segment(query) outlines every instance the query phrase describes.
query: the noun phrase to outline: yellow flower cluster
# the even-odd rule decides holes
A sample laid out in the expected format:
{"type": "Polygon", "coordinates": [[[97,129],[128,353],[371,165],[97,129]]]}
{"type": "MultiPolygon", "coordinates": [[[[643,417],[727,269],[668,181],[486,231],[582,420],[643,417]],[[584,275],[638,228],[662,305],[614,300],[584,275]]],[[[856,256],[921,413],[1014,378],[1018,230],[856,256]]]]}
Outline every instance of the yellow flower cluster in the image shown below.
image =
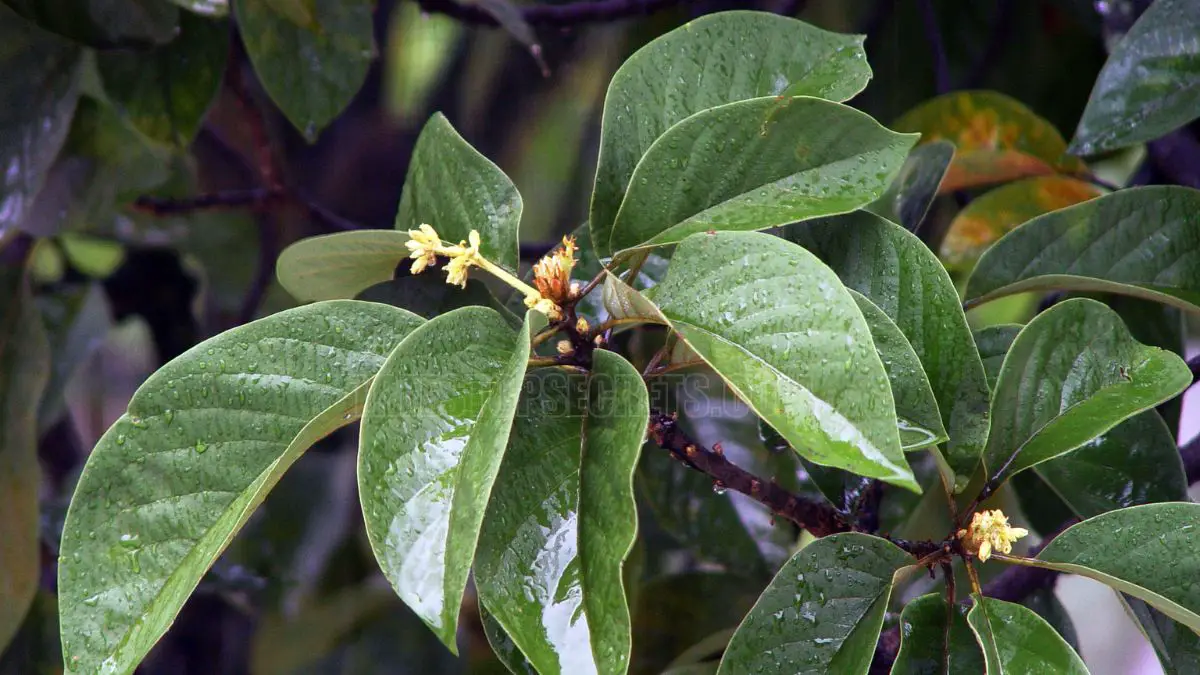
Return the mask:
{"type": "Polygon", "coordinates": [[[1012,543],[1028,534],[1027,529],[1010,526],[1006,515],[1000,509],[989,511],[980,511],[973,514],[972,521],[967,529],[960,529],[957,533],[958,538],[962,540],[964,548],[969,552],[977,555],[980,561],[986,562],[994,551],[1006,554],[1011,553],[1012,543]]]}

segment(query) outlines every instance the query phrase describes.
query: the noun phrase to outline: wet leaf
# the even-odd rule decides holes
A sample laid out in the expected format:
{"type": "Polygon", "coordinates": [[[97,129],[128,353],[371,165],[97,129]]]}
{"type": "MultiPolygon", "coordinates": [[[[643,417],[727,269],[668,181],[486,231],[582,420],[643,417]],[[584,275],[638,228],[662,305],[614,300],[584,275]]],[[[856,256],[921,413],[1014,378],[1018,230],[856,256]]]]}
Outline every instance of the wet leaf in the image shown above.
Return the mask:
{"type": "Polygon", "coordinates": [[[568,376],[556,371],[541,371],[527,380],[523,408],[527,413],[515,421],[505,466],[497,483],[480,540],[475,579],[483,601],[532,664],[544,675],[582,667],[599,673],[625,673],[629,666],[631,645],[630,618],[621,574],[623,563],[634,541],[637,520],[631,483],[649,413],[646,390],[639,373],[623,358],[605,350],[596,350],[590,378],[568,376]]]}
{"type": "Polygon", "coordinates": [[[678,242],[690,234],[713,230],[758,230],[816,217],[850,212],[878,198],[892,181],[916,137],[893,133],[854,108],[821,99],[764,97],[732,103],[705,110],[671,127],[647,150],[630,178],[628,189],[613,224],[608,248],[613,251],[678,242]]]}
{"type": "Polygon", "coordinates": [[[495,165],[467,143],[442,114],[436,113],[425,125],[414,148],[394,227],[402,231],[416,229],[423,223],[431,224],[445,243],[453,244],[466,240],[472,228],[480,232],[481,253],[490,260],[515,272],[518,266],[518,228],[523,207],[521,196],[507,176],[495,165]]]}
{"type": "Polygon", "coordinates": [[[940,249],[939,256],[949,266],[965,267],[973,264],[985,250],[1004,235],[1019,225],[1043,214],[1083,202],[1101,195],[1101,191],[1089,183],[1065,176],[1039,176],[1018,181],[999,187],[975,199],[957,214],[952,222],[940,249]]]}
{"type": "Polygon", "coordinates": [[[951,623],[947,631],[947,609],[944,597],[940,594],[929,594],[917,598],[905,605],[900,618],[901,645],[889,675],[982,675],[984,671],[983,656],[967,621],[965,608],[957,604],[950,616],[951,623]]]}
{"type": "Polygon", "coordinates": [[[894,402],[886,374],[858,306],[831,270],[802,248],[764,233],[725,233],[693,235],[678,246],[665,279],[655,288],[651,298],[676,332],[765,420],[805,457],[822,465],[837,467],[919,491],[900,447],[894,402]]]}
{"type": "Polygon", "coordinates": [[[512,639],[485,606],[480,601],[479,606],[480,620],[487,640],[498,660],[514,675],[537,675],[537,672],[520,651],[512,639]]]}
{"type": "MultiPolygon", "coordinates": [[[[406,232],[391,230],[356,230],[301,239],[287,247],[280,255],[276,263],[278,280],[288,292],[301,301],[334,299],[351,297],[374,284],[392,279],[397,266],[410,254],[405,245],[409,238],[406,232]]],[[[439,274],[438,270],[427,270],[428,275],[439,274]]]]}
{"type": "Polygon", "coordinates": [[[1020,324],[997,324],[972,332],[988,381],[989,387],[994,388],[996,380],[999,375],[1004,359],[1013,341],[1024,326],[1020,324]]]}
{"type": "Polygon", "coordinates": [[[603,257],[613,252],[608,246],[614,222],[635,168],[652,144],[672,126],[695,113],[728,103],[767,96],[815,96],[835,101],[846,101],[864,88],[871,75],[862,46],[864,37],[831,33],[793,19],[759,12],[724,12],[701,17],[648,43],[625,62],[611,80],[605,100],[598,164],[589,222],[599,252],[603,257]]]}
{"type": "Polygon", "coordinates": [[[78,97],[78,76],[81,51],[78,46],[37,28],[15,14],[7,5],[0,3],[0,40],[5,46],[0,62],[0,69],[6,74],[0,81],[0,165],[7,168],[0,182],[0,235],[22,225],[37,196],[56,156],[66,139],[78,97]]]}
{"type": "Polygon", "coordinates": [[[1080,160],[1067,154],[1067,146],[1060,133],[1047,121],[1013,98],[993,91],[961,91],[943,95],[926,102],[906,113],[891,126],[898,131],[922,133],[922,143],[946,140],[953,142],[957,150],[940,188],[943,193],[976,186],[1012,180],[1017,178],[1054,173],[1080,173],[1086,168],[1080,160]]]}
{"type": "Polygon", "coordinates": [[[1040,567],[1089,577],[1143,601],[1194,631],[1200,630],[1200,559],[1193,554],[1200,546],[1200,503],[1163,503],[1138,506],[1102,514],[1071,527],[1054,539],[1038,554],[1035,564],[1040,567]]]}
{"type": "Polygon", "coordinates": [[[941,263],[915,235],[873,214],[860,211],[850,215],[783,228],[781,236],[804,246],[833,268],[846,286],[863,294],[887,314],[906,336],[926,371],[950,439],[945,454],[950,466],[965,480],[974,469],[987,439],[989,395],[987,380],[953,283],[941,263]]]}
{"type": "Polygon", "coordinates": [[[178,37],[167,44],[148,53],[124,51],[102,52],[96,58],[105,91],[111,101],[141,133],[154,140],[186,148],[197,132],[203,118],[219,89],[229,50],[230,29],[226,22],[207,19],[191,13],[183,13],[180,18],[178,37]]]}
{"type": "Polygon", "coordinates": [[[1028,673],[1052,672],[1067,675],[1088,675],[1088,670],[1078,655],[1046,621],[1024,606],[995,599],[973,595],[975,603],[966,617],[984,654],[988,675],[1014,675],[1028,673]]]}
{"type": "Polygon", "coordinates": [[[1178,186],[1157,186],[1126,189],[1035,218],[1001,238],[981,257],[966,287],[967,304],[974,306],[993,299],[1025,291],[1054,289],[1118,293],[1169,304],[1193,312],[1200,312],[1200,228],[1196,227],[1196,214],[1200,207],[1200,191],[1178,186]]]}
{"type": "Polygon", "coordinates": [[[1153,648],[1166,675],[1186,675],[1193,672],[1200,672],[1200,635],[1136,598],[1120,595],[1121,598],[1153,648]]]}
{"type": "Polygon", "coordinates": [[[369,65],[376,55],[371,24],[373,3],[368,0],[314,0],[312,5],[315,21],[311,26],[301,26],[287,15],[280,13],[271,0],[234,0],[235,15],[247,52],[264,89],[288,119],[310,142],[345,109],[364,82],[369,65]]]}
{"type": "Polygon", "coordinates": [[[907,453],[946,441],[948,437],[943,427],[937,403],[919,359],[908,341],[895,323],[874,303],[856,291],[849,289],[868,324],[875,347],[887,373],[895,403],[902,447],[907,453]]]}
{"type": "Polygon", "coordinates": [[[1200,66],[1200,6],[1189,0],[1157,0],[1150,4],[1112,51],[1095,84],[1070,148],[1075,154],[1090,155],[1155,139],[1186,124],[1200,115],[1200,78],[1196,74],[1200,66]]]}
{"type": "Polygon", "coordinates": [[[24,270],[18,267],[4,266],[0,268],[0,290],[5,300],[0,306],[0,541],[4,542],[5,553],[0,558],[0,654],[17,631],[37,591],[40,577],[39,515],[39,484],[41,480],[37,446],[37,417],[38,403],[46,386],[50,364],[50,352],[39,314],[30,293],[24,270]]]}
{"type": "Polygon", "coordinates": [[[514,332],[497,312],[483,307],[467,307],[441,315],[409,334],[388,357],[367,397],[360,438],[359,487],[368,537],[378,563],[400,597],[455,654],[459,611],[485,512],[511,428],[530,350],[530,335],[545,323],[544,315],[530,311],[520,332],[514,332]]]}
{"type": "Polygon", "coordinates": [[[991,412],[992,426],[982,463],[989,480],[999,483],[1020,471],[1076,449],[1130,417],[1179,394],[1192,382],[1187,365],[1175,354],[1135,342],[1119,316],[1100,302],[1084,299],[1073,299],[1061,302],[1037,316],[1018,335],[1007,353],[996,384],[991,412]]]}
{"type": "Polygon", "coordinates": [[[433,270],[429,273],[415,276],[404,275],[372,285],[356,295],[356,299],[383,303],[402,308],[429,319],[458,308],[474,305],[490,307],[501,313],[512,326],[520,326],[521,319],[500,304],[488,289],[484,281],[477,279],[469,279],[465,288],[447,284],[444,275],[433,270]]]}
{"type": "Polygon", "coordinates": [[[407,312],[375,303],[332,301],[289,310],[227,331],[194,347],[158,370],[135,393],[127,411],[101,438],[81,474],[64,527],[58,578],[64,655],[72,671],[130,673],[162,635],[198,582],[284,472],[313,442],[357,418],[369,382],[395,344],[422,320],[407,312]]]}
{"type": "Polygon", "coordinates": [[[914,558],[886,540],[859,533],[841,533],[817,540],[799,551],[779,572],[738,628],[723,656],[719,673],[728,674],[754,672],[797,672],[864,673],[870,664],[897,573],[916,562],[914,558]]]}
{"type": "Polygon", "coordinates": [[[96,49],[130,48],[141,49],[170,42],[177,34],[180,15],[176,7],[158,0],[5,0],[4,4],[42,29],[96,49]]]}
{"type": "Polygon", "coordinates": [[[899,173],[881,197],[866,207],[870,211],[911,231],[917,231],[925,217],[947,172],[954,153],[954,145],[948,141],[937,141],[918,146],[911,150],[899,173]]]}

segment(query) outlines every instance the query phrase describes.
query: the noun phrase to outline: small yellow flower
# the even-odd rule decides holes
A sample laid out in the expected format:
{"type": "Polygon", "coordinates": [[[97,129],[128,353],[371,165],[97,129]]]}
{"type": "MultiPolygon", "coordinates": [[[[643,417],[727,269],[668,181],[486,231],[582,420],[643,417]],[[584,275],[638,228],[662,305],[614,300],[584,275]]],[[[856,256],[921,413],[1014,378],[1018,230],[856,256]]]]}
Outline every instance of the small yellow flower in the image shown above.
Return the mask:
{"type": "Polygon", "coordinates": [[[410,258],[414,259],[411,269],[412,274],[419,274],[430,265],[436,262],[437,251],[442,247],[442,242],[434,229],[429,224],[421,224],[418,229],[407,231],[410,238],[405,244],[410,251],[410,258]]]}
{"type": "Polygon", "coordinates": [[[550,320],[559,320],[562,316],[561,309],[553,301],[536,294],[531,294],[525,298],[525,303],[526,307],[539,311],[546,315],[550,320]]]}
{"type": "Polygon", "coordinates": [[[450,259],[446,267],[447,277],[447,283],[465,288],[468,275],[468,271],[471,267],[479,264],[480,258],[479,248],[480,244],[480,236],[477,230],[472,230],[469,234],[469,246],[466,242],[462,242],[458,245],[446,248],[445,253],[450,259]]]}
{"type": "Polygon", "coordinates": [[[590,327],[586,319],[582,317],[578,317],[575,325],[575,329],[577,333],[581,334],[585,334],[589,332],[590,327]]]}
{"type": "Polygon", "coordinates": [[[572,354],[574,350],[573,346],[569,340],[564,339],[557,342],[556,349],[559,354],[564,356],[572,354]]]}
{"type": "Polygon", "coordinates": [[[534,284],[542,296],[560,304],[570,299],[572,285],[570,276],[576,262],[575,257],[577,246],[573,237],[565,236],[562,247],[547,255],[534,265],[534,284]]]}
{"type": "Polygon", "coordinates": [[[986,562],[994,551],[1006,554],[1011,553],[1012,543],[1028,534],[1026,529],[1009,526],[1007,517],[1001,510],[983,511],[974,513],[969,528],[958,530],[957,535],[963,542],[964,548],[969,552],[977,555],[980,561],[986,562]]]}

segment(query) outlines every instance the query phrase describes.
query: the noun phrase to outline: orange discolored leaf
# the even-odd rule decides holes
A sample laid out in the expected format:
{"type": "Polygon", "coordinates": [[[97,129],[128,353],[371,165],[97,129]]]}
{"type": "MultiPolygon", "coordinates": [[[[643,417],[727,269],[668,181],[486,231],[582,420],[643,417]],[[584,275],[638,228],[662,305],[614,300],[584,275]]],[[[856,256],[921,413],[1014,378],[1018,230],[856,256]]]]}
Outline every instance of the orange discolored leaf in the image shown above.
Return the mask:
{"type": "Polygon", "coordinates": [[[1060,173],[1077,174],[1087,169],[1081,160],[1066,153],[1066,141],[1052,125],[1015,99],[993,91],[962,91],[937,97],[909,111],[892,125],[896,130],[922,133],[921,143],[947,139],[956,145],[956,154],[939,192],[945,192],[1028,177],[1060,173]]]}
{"type": "Polygon", "coordinates": [[[941,259],[949,266],[971,265],[995,241],[1017,226],[1039,215],[1089,200],[1103,193],[1090,183],[1066,176],[1049,175],[1024,179],[995,189],[974,200],[955,217],[939,252],[941,259]]]}

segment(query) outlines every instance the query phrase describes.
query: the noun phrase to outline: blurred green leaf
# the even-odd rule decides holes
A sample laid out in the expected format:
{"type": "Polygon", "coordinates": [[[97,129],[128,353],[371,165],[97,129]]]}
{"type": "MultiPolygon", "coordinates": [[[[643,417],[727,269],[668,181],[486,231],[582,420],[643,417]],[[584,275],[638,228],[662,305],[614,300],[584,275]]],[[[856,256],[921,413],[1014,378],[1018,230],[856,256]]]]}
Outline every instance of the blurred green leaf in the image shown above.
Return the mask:
{"type": "Polygon", "coordinates": [[[68,233],[59,237],[58,241],[69,264],[84,275],[96,279],[103,279],[109,276],[118,268],[125,258],[125,251],[119,242],[78,234],[68,233]]]}
{"type": "Polygon", "coordinates": [[[1200,312],[1200,227],[1196,229],[1194,215],[1200,208],[1200,191],[1178,186],[1155,186],[1126,189],[1038,217],[1005,235],[983,254],[969,279],[965,294],[968,305],[977,305],[993,299],[1025,291],[1054,289],[1118,293],[1169,304],[1193,312],[1200,312]]]}
{"type": "Polygon", "coordinates": [[[303,666],[318,660],[339,645],[344,643],[356,628],[383,611],[395,597],[387,587],[366,583],[341,589],[325,597],[316,599],[292,614],[269,613],[259,618],[251,646],[250,675],[289,675],[303,666]]]}
{"type": "Polygon", "coordinates": [[[687,649],[701,640],[718,632],[735,627],[752,607],[763,585],[737,573],[697,572],[659,577],[650,581],[641,589],[633,623],[635,639],[631,675],[657,675],[687,649]]]}
{"type": "Polygon", "coordinates": [[[128,410],[101,438],[82,472],[64,528],[58,578],[64,656],[73,671],[131,672],[166,630],[210,565],[285,471],[310,444],[355,419],[362,407],[365,388],[397,341],[422,321],[416,316],[388,306],[352,301],[332,301],[298,308],[235,328],[199,344],[157,371],[135,393],[128,410]]]}
{"type": "Polygon", "coordinates": [[[388,357],[368,395],[361,428],[358,479],[367,532],[378,563],[401,598],[455,654],[460,606],[488,502],[508,440],[529,355],[531,334],[546,323],[543,314],[528,312],[521,333],[514,332],[497,312],[483,307],[465,307],[437,317],[411,333],[388,357]]]}
{"type": "Polygon", "coordinates": [[[904,606],[900,619],[901,644],[889,675],[984,675],[984,658],[967,621],[965,609],[957,604],[949,614],[950,626],[946,625],[948,616],[946,601],[940,593],[920,596],[904,606]]]}
{"type": "Polygon", "coordinates": [[[265,90],[297,129],[311,142],[347,107],[362,85],[375,52],[371,21],[373,4],[370,0],[313,0],[312,7],[315,20],[310,26],[300,26],[289,15],[281,14],[274,4],[286,0],[234,0],[235,14],[248,55],[265,90]]]}
{"type": "MultiPolygon", "coordinates": [[[[180,15],[176,7],[161,0],[3,0],[10,8],[41,28],[87,46],[100,49],[111,48],[143,48],[167,43],[174,39],[178,31],[180,15]]],[[[7,10],[0,9],[0,16],[7,10]]]]}
{"type": "Polygon", "coordinates": [[[1088,670],[1077,654],[1047,622],[1031,610],[1021,605],[976,595],[972,596],[975,602],[967,617],[985,657],[988,673],[992,675],[1050,672],[1066,675],[1088,675],[1088,670]]]}
{"type": "Polygon", "coordinates": [[[1190,0],[1154,0],[1113,50],[1098,77],[1069,150],[1077,154],[1091,155],[1157,138],[1185,125],[1200,115],[1200,42],[1195,38],[1200,31],[1200,6],[1190,0]]]}
{"type": "Polygon", "coordinates": [[[51,350],[48,381],[37,413],[39,432],[43,432],[60,419],[65,409],[64,392],[73,376],[102,343],[112,324],[104,292],[97,283],[63,287],[37,296],[37,304],[41,319],[45,326],[51,350]]]}
{"type": "Polygon", "coordinates": [[[636,166],[652,145],[673,125],[698,112],[737,101],[770,96],[815,96],[835,101],[846,101],[864,88],[871,75],[862,46],[864,37],[831,33],[790,18],[755,12],[723,12],[702,17],[649,43],[627,60],[612,78],[605,99],[597,173],[590,211],[590,227],[600,255],[609,255],[613,225],[636,166]]]}

